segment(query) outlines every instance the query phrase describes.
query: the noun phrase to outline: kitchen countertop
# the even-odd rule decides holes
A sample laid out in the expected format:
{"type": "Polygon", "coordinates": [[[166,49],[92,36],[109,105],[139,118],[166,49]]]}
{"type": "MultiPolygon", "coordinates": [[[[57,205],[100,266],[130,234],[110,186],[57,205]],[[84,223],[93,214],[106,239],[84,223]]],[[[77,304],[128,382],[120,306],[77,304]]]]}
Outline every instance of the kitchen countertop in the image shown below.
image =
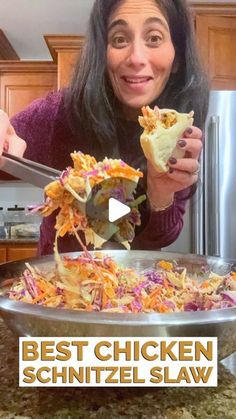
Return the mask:
{"type": "Polygon", "coordinates": [[[18,387],[18,340],[0,319],[0,419],[85,419],[129,418],[146,419],[235,419],[236,405],[236,354],[230,357],[219,366],[218,387],[214,388],[99,388],[28,388],[18,387]]]}
{"type": "Polygon", "coordinates": [[[6,238],[0,238],[0,244],[4,244],[27,243],[37,243],[39,241],[39,237],[31,238],[23,237],[25,238],[19,238],[15,237],[17,238],[10,238],[12,239],[6,238]]]}

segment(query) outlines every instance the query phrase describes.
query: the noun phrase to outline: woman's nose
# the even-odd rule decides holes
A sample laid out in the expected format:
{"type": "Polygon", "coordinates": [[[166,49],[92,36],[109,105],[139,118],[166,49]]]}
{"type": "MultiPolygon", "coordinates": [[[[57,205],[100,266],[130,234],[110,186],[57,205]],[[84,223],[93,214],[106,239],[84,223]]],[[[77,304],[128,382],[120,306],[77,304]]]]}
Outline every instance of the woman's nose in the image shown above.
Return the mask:
{"type": "Polygon", "coordinates": [[[130,47],[127,59],[127,63],[130,65],[134,66],[141,67],[145,66],[146,62],[146,53],[144,45],[143,45],[139,42],[133,42],[130,47]]]}

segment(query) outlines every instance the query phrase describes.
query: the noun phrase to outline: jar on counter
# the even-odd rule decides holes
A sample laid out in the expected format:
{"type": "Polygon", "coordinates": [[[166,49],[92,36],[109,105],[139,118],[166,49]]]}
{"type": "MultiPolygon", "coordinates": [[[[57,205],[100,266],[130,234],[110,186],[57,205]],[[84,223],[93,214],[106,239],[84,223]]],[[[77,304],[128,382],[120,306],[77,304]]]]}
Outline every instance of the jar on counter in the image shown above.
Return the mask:
{"type": "Polygon", "coordinates": [[[7,210],[4,218],[5,218],[4,224],[7,230],[7,232],[8,238],[12,238],[14,235],[14,227],[25,223],[25,208],[23,207],[18,207],[18,205],[14,205],[14,207],[11,207],[7,208],[7,210]]]}

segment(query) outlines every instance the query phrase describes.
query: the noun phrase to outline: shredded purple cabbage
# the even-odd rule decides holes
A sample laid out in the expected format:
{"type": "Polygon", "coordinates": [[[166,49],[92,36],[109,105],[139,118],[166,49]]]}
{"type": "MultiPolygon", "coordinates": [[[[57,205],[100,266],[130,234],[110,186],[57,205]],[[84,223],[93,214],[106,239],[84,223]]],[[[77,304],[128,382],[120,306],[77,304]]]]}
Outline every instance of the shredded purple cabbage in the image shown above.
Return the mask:
{"type": "Polygon", "coordinates": [[[141,312],[142,310],[142,304],[136,299],[132,301],[130,305],[132,310],[132,311],[141,312]]]}
{"type": "Polygon", "coordinates": [[[232,305],[236,305],[236,296],[229,291],[222,291],[220,295],[226,300],[230,302],[232,305]]]}
{"type": "Polygon", "coordinates": [[[154,269],[150,269],[143,272],[143,273],[146,278],[151,281],[157,284],[159,284],[163,285],[163,279],[159,273],[159,272],[152,270],[154,269]]]}
{"type": "Polygon", "coordinates": [[[38,212],[46,206],[43,204],[37,204],[35,205],[31,205],[27,206],[27,208],[29,211],[29,212],[33,214],[38,212]]]}
{"type": "Polygon", "coordinates": [[[190,303],[186,303],[184,306],[184,311],[188,312],[189,311],[197,311],[201,310],[201,309],[197,303],[195,302],[188,302],[190,303]]]}
{"type": "Polygon", "coordinates": [[[174,311],[176,307],[176,306],[173,301],[167,300],[166,299],[163,303],[168,307],[174,311]]]}
{"type": "Polygon", "coordinates": [[[36,285],[35,286],[35,281],[32,276],[29,270],[25,270],[23,274],[26,287],[28,291],[32,297],[33,298],[34,298],[38,295],[39,291],[36,285]]]}
{"type": "Polygon", "coordinates": [[[95,176],[99,174],[99,170],[97,169],[95,169],[90,171],[84,172],[85,177],[86,176],[95,176]]]}

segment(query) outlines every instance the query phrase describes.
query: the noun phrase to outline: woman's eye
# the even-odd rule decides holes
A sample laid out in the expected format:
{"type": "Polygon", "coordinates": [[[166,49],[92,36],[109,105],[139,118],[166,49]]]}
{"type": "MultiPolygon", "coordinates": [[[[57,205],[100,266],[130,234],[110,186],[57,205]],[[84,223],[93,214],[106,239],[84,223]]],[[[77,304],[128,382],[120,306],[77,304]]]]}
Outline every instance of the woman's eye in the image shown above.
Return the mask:
{"type": "Polygon", "coordinates": [[[154,46],[152,47],[158,46],[160,45],[163,39],[161,35],[157,34],[152,34],[154,35],[150,35],[147,39],[147,42],[148,46],[154,46]]]}
{"type": "Polygon", "coordinates": [[[127,45],[128,41],[126,37],[122,36],[116,36],[112,38],[111,43],[113,47],[117,48],[121,48],[127,45]]]}

